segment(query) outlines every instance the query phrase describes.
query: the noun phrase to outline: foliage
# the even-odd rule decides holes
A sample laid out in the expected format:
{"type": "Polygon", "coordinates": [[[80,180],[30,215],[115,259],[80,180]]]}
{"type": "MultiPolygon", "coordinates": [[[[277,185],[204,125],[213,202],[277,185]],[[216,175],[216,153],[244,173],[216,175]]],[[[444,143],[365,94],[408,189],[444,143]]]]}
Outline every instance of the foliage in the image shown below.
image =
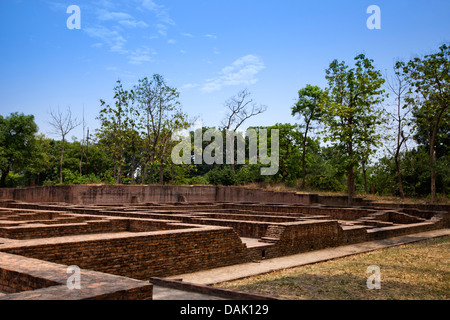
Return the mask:
{"type": "Polygon", "coordinates": [[[327,191],[342,191],[343,187],[340,183],[339,180],[334,177],[327,175],[312,175],[308,176],[306,185],[310,188],[314,190],[327,191]]]}
{"type": "Polygon", "coordinates": [[[206,176],[206,178],[211,184],[216,185],[230,186],[235,184],[235,175],[233,171],[229,166],[225,166],[224,168],[217,167],[210,171],[206,176]]]}
{"type": "Polygon", "coordinates": [[[34,157],[36,149],[36,142],[35,135],[37,132],[37,126],[32,115],[27,115],[16,113],[12,113],[11,115],[5,118],[0,115],[0,170],[1,174],[0,183],[0,187],[6,187],[6,179],[11,171],[19,172],[27,168],[28,160],[34,157]]]}
{"type": "Polygon", "coordinates": [[[373,67],[373,60],[367,58],[362,54],[355,57],[355,68],[350,68],[343,62],[336,60],[332,62],[326,72],[328,83],[322,105],[324,131],[325,137],[324,142],[330,142],[341,150],[341,165],[347,172],[347,188],[349,203],[351,203],[354,191],[354,172],[360,162],[367,162],[369,156],[373,154],[380,142],[381,137],[376,128],[382,123],[381,111],[376,110],[375,106],[384,100],[384,91],[382,87],[384,80],[380,72],[373,67]]]}

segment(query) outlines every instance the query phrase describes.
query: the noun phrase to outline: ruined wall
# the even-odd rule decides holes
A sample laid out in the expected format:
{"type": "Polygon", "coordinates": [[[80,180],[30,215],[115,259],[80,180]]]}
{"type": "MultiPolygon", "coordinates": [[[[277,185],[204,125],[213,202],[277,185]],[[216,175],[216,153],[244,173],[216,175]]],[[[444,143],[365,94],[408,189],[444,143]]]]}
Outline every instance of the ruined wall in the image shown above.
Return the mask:
{"type": "Polygon", "coordinates": [[[74,192],[75,186],[45,186],[43,187],[35,187],[19,189],[14,189],[14,200],[17,200],[25,202],[53,202],[72,203],[76,203],[74,200],[74,192]]]}
{"type": "Polygon", "coordinates": [[[83,269],[93,270],[147,281],[152,276],[168,276],[240,263],[247,261],[245,247],[236,233],[232,229],[211,227],[199,230],[181,231],[166,231],[154,232],[150,234],[125,237],[105,238],[97,240],[73,241],[62,242],[47,240],[43,243],[23,245],[19,247],[7,246],[0,249],[4,252],[66,265],[76,265],[83,269]]]}
{"type": "Polygon", "coordinates": [[[254,189],[239,187],[217,187],[216,202],[242,202],[267,203],[286,203],[305,204],[309,204],[312,202],[311,197],[315,195],[303,194],[299,194],[287,192],[277,192],[269,191],[258,189],[254,189]]]}
{"type": "Polygon", "coordinates": [[[129,222],[126,220],[106,220],[102,221],[92,221],[80,223],[73,223],[57,225],[52,225],[35,227],[31,226],[6,227],[0,228],[0,237],[5,238],[20,240],[41,238],[60,237],[64,236],[88,234],[101,233],[124,232],[129,230],[129,222]]]}
{"type": "Polygon", "coordinates": [[[13,200],[14,196],[14,190],[16,189],[6,188],[0,188],[0,200],[13,200]]]}
{"type": "Polygon", "coordinates": [[[314,221],[309,221],[287,224],[282,226],[283,229],[280,235],[280,240],[276,245],[281,255],[286,255],[337,246],[340,242],[340,235],[342,230],[337,222],[338,221],[328,221],[316,220],[314,221]]]}
{"type": "Polygon", "coordinates": [[[310,204],[315,195],[288,193],[267,191],[258,189],[251,189],[238,187],[206,186],[125,186],[103,185],[90,186],[88,185],[72,185],[70,186],[53,186],[35,187],[13,190],[13,197],[7,190],[8,197],[17,201],[30,202],[59,202],[89,205],[89,204],[154,203],[197,202],[243,202],[241,201],[260,203],[285,203],[310,204]]]}

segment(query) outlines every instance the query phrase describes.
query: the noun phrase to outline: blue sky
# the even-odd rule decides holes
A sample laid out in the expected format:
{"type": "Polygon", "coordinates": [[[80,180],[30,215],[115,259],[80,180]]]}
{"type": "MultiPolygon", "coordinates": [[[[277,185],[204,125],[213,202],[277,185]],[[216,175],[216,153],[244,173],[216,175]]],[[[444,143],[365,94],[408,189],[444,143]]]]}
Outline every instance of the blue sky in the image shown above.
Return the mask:
{"type": "MultiPolygon", "coordinates": [[[[50,110],[69,107],[80,120],[83,115],[83,105],[87,125],[92,132],[99,125],[95,119],[100,109],[99,99],[112,101],[115,82],[120,79],[126,87],[132,87],[140,79],[157,73],[163,75],[170,86],[178,88],[183,109],[192,117],[199,116],[206,126],[218,126],[225,114],[224,101],[247,87],[256,102],[267,105],[267,112],[249,121],[246,125],[272,125],[276,123],[294,122],[289,110],[295,102],[298,90],[308,84],[326,87],[325,70],[333,59],[345,60],[349,65],[357,54],[363,53],[375,61],[375,66],[383,72],[390,69],[397,58],[406,59],[436,51],[441,44],[450,41],[450,0],[413,1],[409,0],[297,1],[289,0],[130,0],[126,1],[46,0],[0,0],[0,114],[4,116],[16,111],[35,115],[41,133],[50,134],[48,122],[50,110]],[[369,30],[365,24],[370,15],[366,11],[371,4],[381,8],[381,30],[369,30]],[[81,8],[81,30],[68,30],[66,22],[70,15],[66,11],[71,4],[81,8]]],[[[71,134],[82,138],[81,126],[71,134]]]]}

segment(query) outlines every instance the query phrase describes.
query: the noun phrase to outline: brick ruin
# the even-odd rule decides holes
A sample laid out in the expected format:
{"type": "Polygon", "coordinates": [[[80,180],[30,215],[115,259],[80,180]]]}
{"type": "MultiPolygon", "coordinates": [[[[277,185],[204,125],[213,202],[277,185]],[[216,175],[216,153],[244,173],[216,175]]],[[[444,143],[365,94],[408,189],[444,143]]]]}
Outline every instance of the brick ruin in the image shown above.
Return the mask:
{"type": "Polygon", "coordinates": [[[356,207],[345,206],[345,197],[322,197],[317,195],[275,192],[235,187],[83,186],[55,186],[22,189],[0,189],[0,299],[66,298],[77,299],[151,299],[152,287],[148,280],[152,277],[166,277],[196,271],[344,245],[388,238],[449,227],[449,206],[419,206],[392,204],[376,204],[356,198],[356,207]],[[79,266],[88,282],[81,292],[70,292],[65,284],[67,266],[79,266]]]}

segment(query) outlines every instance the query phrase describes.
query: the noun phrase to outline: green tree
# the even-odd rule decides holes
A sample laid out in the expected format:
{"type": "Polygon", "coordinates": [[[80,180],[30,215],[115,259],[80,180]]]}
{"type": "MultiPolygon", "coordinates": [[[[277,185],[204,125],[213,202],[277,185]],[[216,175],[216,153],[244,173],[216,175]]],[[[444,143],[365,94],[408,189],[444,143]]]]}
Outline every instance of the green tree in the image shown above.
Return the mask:
{"type": "Polygon", "coordinates": [[[6,187],[6,179],[11,171],[20,171],[26,168],[29,160],[32,157],[36,142],[35,135],[38,129],[33,115],[27,115],[17,113],[13,113],[5,118],[0,115],[0,170],[1,174],[0,181],[0,187],[6,187]]]}
{"type": "Polygon", "coordinates": [[[303,119],[304,125],[304,137],[302,143],[302,179],[301,188],[304,189],[306,182],[306,151],[308,138],[308,134],[311,127],[312,122],[320,120],[321,116],[321,100],[323,96],[323,91],[319,87],[310,85],[309,84],[304,88],[298,91],[299,96],[299,100],[293,108],[292,106],[292,115],[294,116],[298,115],[299,117],[303,119]]]}
{"type": "Polygon", "coordinates": [[[395,111],[389,114],[389,115],[393,123],[393,128],[395,128],[395,145],[393,148],[389,148],[389,151],[393,149],[394,158],[398,183],[399,194],[402,200],[406,197],[403,189],[402,172],[400,157],[402,149],[405,147],[409,137],[407,130],[409,121],[408,121],[411,111],[410,105],[406,103],[405,96],[409,89],[409,86],[402,71],[401,64],[397,63],[394,67],[394,74],[391,79],[387,78],[387,87],[394,97],[395,101],[394,100],[395,111]]]}
{"type": "MultiPolygon", "coordinates": [[[[263,129],[267,129],[267,132],[271,132],[271,130],[279,130],[279,165],[280,169],[279,173],[281,182],[292,181],[299,178],[301,175],[298,164],[302,156],[299,147],[300,143],[302,143],[304,137],[298,125],[288,124],[277,124],[263,129]]],[[[270,140],[267,146],[271,145],[270,140]]],[[[271,148],[268,149],[272,152],[271,148]]],[[[269,139],[271,139],[270,135],[269,139]]],[[[306,148],[305,153],[306,155],[306,148]]]]}
{"type": "Polygon", "coordinates": [[[122,179],[124,162],[127,148],[135,142],[132,141],[135,136],[130,128],[134,127],[136,115],[136,111],[133,106],[133,92],[124,89],[120,81],[117,81],[117,85],[114,89],[115,93],[114,97],[115,101],[114,105],[105,104],[107,103],[102,100],[100,101],[103,108],[100,113],[97,119],[101,121],[101,127],[98,131],[97,135],[100,140],[106,147],[114,162],[114,175],[116,178],[116,183],[121,185],[122,179]]]}
{"type": "Polygon", "coordinates": [[[173,127],[175,121],[177,121],[182,113],[180,108],[179,95],[177,89],[169,87],[161,75],[156,74],[150,79],[146,78],[139,80],[139,84],[135,87],[134,92],[140,115],[140,126],[143,130],[142,135],[144,142],[144,149],[143,166],[141,178],[141,183],[144,184],[146,180],[148,168],[150,167],[150,182],[154,183],[154,177],[155,165],[158,159],[158,155],[167,155],[167,134],[177,129],[173,127]]]}
{"type": "Polygon", "coordinates": [[[362,160],[368,148],[373,149],[375,145],[379,143],[380,137],[376,132],[376,128],[381,122],[379,114],[374,107],[384,100],[384,91],[382,87],[384,80],[380,72],[373,67],[373,60],[367,58],[362,54],[355,58],[355,68],[349,68],[345,63],[334,60],[326,71],[326,77],[328,84],[322,105],[324,131],[326,135],[324,141],[331,142],[340,148],[345,156],[342,160],[342,165],[346,168],[347,176],[348,204],[353,204],[355,169],[362,160]]]}
{"type": "Polygon", "coordinates": [[[399,62],[398,67],[403,67],[403,71],[412,87],[408,99],[413,105],[416,122],[416,126],[420,128],[429,128],[427,131],[429,151],[429,158],[431,178],[431,198],[432,202],[436,202],[436,157],[435,150],[442,119],[448,117],[450,97],[450,45],[444,45],[439,48],[439,52],[427,55],[422,58],[416,58],[410,61],[406,64],[399,62]]]}

